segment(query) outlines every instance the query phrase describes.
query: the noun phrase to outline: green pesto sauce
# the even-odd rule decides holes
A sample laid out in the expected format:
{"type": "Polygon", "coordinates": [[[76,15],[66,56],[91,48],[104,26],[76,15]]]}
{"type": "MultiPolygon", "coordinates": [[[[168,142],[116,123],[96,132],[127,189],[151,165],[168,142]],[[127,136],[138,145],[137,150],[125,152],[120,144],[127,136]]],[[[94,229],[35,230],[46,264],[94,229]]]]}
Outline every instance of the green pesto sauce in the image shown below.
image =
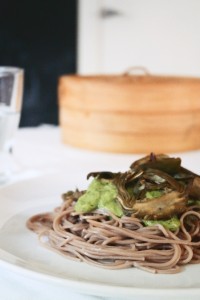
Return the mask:
{"type": "Polygon", "coordinates": [[[196,200],[190,199],[188,201],[188,205],[195,205],[200,206],[200,200],[196,200]]]}
{"type": "Polygon", "coordinates": [[[180,220],[176,217],[172,217],[171,219],[165,220],[143,220],[144,225],[147,226],[153,226],[157,224],[160,224],[167,229],[173,231],[177,231],[175,230],[179,229],[180,225],[180,220]]]}
{"type": "Polygon", "coordinates": [[[96,209],[98,208],[102,208],[107,210],[111,212],[115,215],[119,217],[123,216],[123,211],[120,204],[119,203],[116,199],[117,195],[117,189],[115,185],[108,181],[101,179],[97,179],[95,178],[90,184],[87,190],[84,195],[81,196],[78,200],[75,206],[75,210],[78,212],[86,213],[96,209]]]}
{"type": "Polygon", "coordinates": [[[158,190],[155,190],[151,191],[146,192],[146,194],[145,195],[147,199],[151,199],[159,197],[163,195],[163,191],[158,190]]]}

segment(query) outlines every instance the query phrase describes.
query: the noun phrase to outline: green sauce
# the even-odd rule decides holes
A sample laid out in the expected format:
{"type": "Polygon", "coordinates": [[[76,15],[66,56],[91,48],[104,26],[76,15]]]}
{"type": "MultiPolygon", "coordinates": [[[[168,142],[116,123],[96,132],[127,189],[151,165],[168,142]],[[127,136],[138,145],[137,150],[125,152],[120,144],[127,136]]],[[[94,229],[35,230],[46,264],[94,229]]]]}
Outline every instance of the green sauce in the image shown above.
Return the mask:
{"type": "Polygon", "coordinates": [[[157,224],[160,224],[167,229],[171,230],[172,231],[177,231],[175,230],[179,229],[180,225],[180,220],[176,217],[172,217],[171,219],[165,220],[143,220],[144,225],[147,226],[153,226],[157,224]]]}
{"type": "Polygon", "coordinates": [[[152,191],[145,192],[147,193],[145,195],[147,199],[152,199],[162,196],[163,192],[159,190],[154,190],[152,191]]]}
{"type": "Polygon", "coordinates": [[[95,177],[91,183],[88,188],[84,195],[81,196],[78,200],[75,206],[75,210],[78,212],[86,213],[96,209],[98,208],[102,208],[107,210],[111,212],[115,215],[119,217],[123,216],[123,211],[120,204],[119,203],[116,199],[117,195],[117,189],[115,185],[110,182],[103,179],[96,179],[95,177]]]}
{"type": "Polygon", "coordinates": [[[188,205],[195,205],[200,206],[200,200],[196,200],[190,199],[188,201],[188,205]]]}

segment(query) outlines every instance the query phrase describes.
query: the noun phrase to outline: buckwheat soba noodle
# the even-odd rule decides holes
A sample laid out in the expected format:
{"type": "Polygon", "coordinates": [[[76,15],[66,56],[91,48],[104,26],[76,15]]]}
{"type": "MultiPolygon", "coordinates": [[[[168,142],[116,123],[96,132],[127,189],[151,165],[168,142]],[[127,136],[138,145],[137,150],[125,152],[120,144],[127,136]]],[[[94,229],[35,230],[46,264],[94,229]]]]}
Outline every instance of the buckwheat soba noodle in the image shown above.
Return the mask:
{"type": "Polygon", "coordinates": [[[84,262],[100,267],[110,269],[119,269],[133,267],[155,273],[176,273],[181,271],[183,265],[200,263],[200,176],[182,167],[180,158],[173,158],[163,154],[157,155],[152,154],[134,162],[128,171],[123,173],[101,172],[88,173],[88,178],[94,177],[86,191],[70,191],[64,194],[62,204],[51,212],[39,214],[31,217],[27,222],[27,227],[37,233],[41,244],[73,260],[84,262]]]}

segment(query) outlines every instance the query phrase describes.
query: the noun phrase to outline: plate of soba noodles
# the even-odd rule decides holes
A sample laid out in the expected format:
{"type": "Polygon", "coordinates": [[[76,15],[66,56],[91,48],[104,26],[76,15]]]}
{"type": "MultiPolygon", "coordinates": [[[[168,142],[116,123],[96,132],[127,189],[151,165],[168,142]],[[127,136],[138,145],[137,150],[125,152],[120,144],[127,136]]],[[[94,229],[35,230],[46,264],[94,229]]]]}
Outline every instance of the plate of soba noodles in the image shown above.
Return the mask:
{"type": "MultiPolygon", "coordinates": [[[[0,235],[0,261],[16,271],[25,273],[31,276],[65,285],[84,293],[102,296],[147,296],[151,297],[164,295],[171,298],[198,297],[200,290],[200,176],[184,167],[179,157],[171,157],[165,154],[156,154],[152,153],[133,162],[127,171],[112,172],[108,170],[87,173],[88,187],[84,190],[71,187],[66,191],[62,191],[57,199],[50,198],[38,199],[33,203],[27,199],[21,199],[16,213],[5,219],[2,212],[0,235]]],[[[13,204],[8,202],[3,205],[7,208],[13,204]]]]}

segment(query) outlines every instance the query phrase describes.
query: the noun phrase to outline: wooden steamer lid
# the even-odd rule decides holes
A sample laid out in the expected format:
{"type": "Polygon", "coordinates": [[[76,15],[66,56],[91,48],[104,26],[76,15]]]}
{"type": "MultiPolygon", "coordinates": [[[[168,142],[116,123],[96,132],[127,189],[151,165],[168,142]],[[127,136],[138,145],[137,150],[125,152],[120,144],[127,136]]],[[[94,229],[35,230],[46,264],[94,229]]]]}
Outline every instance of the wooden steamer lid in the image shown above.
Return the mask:
{"type": "Polygon", "coordinates": [[[60,77],[58,90],[59,102],[59,116],[62,133],[62,138],[65,143],[78,147],[93,150],[122,153],[177,152],[198,149],[200,148],[200,78],[193,78],[154,76],[150,75],[138,76],[129,75],[115,76],[107,75],[103,76],[85,76],[67,75],[60,77]]]}

